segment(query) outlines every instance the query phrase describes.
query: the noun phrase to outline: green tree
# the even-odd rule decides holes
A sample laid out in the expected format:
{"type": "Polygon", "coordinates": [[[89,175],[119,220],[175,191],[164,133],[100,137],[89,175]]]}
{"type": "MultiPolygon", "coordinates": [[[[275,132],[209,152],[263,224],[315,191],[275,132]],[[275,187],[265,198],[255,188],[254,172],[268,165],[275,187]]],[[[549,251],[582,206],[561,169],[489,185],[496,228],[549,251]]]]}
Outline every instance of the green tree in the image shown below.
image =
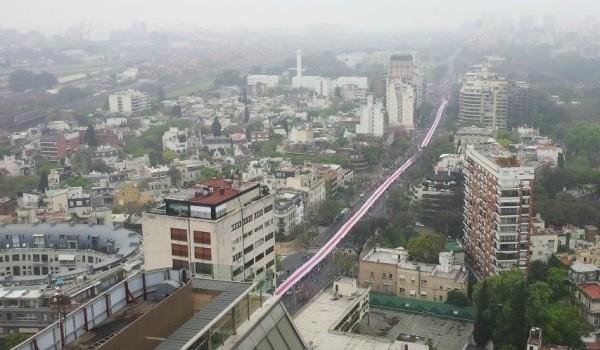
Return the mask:
{"type": "Polygon", "coordinates": [[[180,170],[174,166],[171,166],[168,171],[167,174],[169,176],[172,185],[177,185],[181,182],[182,178],[182,175],[180,170]]]}
{"type": "Polygon", "coordinates": [[[169,164],[173,161],[173,160],[178,158],[178,153],[171,149],[164,149],[162,152],[162,156],[163,160],[169,164]]]}
{"type": "Polygon", "coordinates": [[[215,77],[214,84],[217,87],[228,86],[232,86],[236,85],[240,86],[245,84],[245,78],[240,77],[240,72],[236,70],[229,69],[224,71],[220,73],[215,77]]]}
{"type": "Polygon", "coordinates": [[[463,307],[471,305],[471,303],[468,297],[463,291],[457,290],[451,290],[448,292],[448,296],[446,302],[448,304],[463,307]]]}
{"type": "Polygon", "coordinates": [[[8,334],[4,339],[4,349],[11,349],[27,339],[32,335],[16,333],[11,333],[13,334],[8,334]]]}
{"type": "Polygon", "coordinates": [[[363,156],[370,166],[374,166],[380,163],[383,152],[381,148],[369,145],[370,146],[364,146],[361,148],[361,152],[363,156]]]}
{"type": "Polygon", "coordinates": [[[72,177],[68,178],[65,182],[67,186],[74,187],[81,187],[85,189],[87,189],[91,188],[92,183],[86,178],[79,176],[75,177],[72,177]]]}
{"type": "Polygon", "coordinates": [[[43,170],[40,174],[39,180],[38,189],[41,193],[45,193],[47,188],[49,187],[48,178],[48,172],[44,171],[43,170]]]}
{"type": "Polygon", "coordinates": [[[534,260],[529,264],[528,269],[528,282],[531,283],[538,281],[542,281],[545,279],[548,268],[548,266],[542,261],[538,260],[534,260]]]}
{"type": "Polygon", "coordinates": [[[411,260],[426,263],[431,263],[436,264],[439,260],[439,253],[445,250],[445,238],[441,235],[429,233],[423,233],[411,238],[408,242],[407,248],[411,260]]]}
{"type": "Polygon", "coordinates": [[[490,299],[487,280],[483,280],[481,287],[477,294],[476,303],[476,313],[473,336],[476,343],[479,347],[484,348],[488,342],[488,341],[492,339],[492,325],[489,318],[488,310],[490,306],[490,299]]]}
{"type": "Polygon", "coordinates": [[[553,292],[553,299],[558,300],[565,298],[569,295],[569,290],[568,271],[564,268],[553,267],[548,270],[546,278],[546,282],[550,287],[553,292]]]}
{"type": "Polygon", "coordinates": [[[96,147],[97,145],[97,140],[95,130],[95,129],[92,123],[87,127],[84,138],[84,142],[89,146],[92,147],[96,147]]]}
{"type": "Polygon", "coordinates": [[[30,71],[17,70],[13,72],[9,75],[9,88],[13,91],[22,92],[29,89],[44,90],[49,89],[57,84],[57,78],[53,74],[43,71],[39,73],[34,73],[30,71]]]}
{"type": "Polygon", "coordinates": [[[344,207],[342,202],[338,200],[330,199],[325,199],[321,205],[318,212],[318,220],[319,224],[324,225],[328,225],[332,223],[344,207]]]}
{"type": "Polygon", "coordinates": [[[212,124],[211,125],[211,131],[213,136],[217,137],[222,135],[222,128],[220,123],[217,117],[215,117],[212,124]]]}

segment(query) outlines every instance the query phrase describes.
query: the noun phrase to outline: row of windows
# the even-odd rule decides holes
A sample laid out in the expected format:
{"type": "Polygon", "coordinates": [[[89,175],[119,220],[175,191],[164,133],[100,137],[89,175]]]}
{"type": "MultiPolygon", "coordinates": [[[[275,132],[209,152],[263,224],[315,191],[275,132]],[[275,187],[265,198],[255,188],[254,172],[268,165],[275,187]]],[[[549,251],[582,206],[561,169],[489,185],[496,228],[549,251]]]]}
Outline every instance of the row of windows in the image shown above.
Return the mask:
{"type": "MultiPolygon", "coordinates": [[[[57,256],[52,256],[49,258],[47,254],[13,254],[11,259],[11,255],[0,256],[0,263],[7,262],[29,261],[36,262],[57,262],[59,261],[57,256]]],[[[97,257],[91,256],[87,256],[87,263],[97,263],[101,261],[101,259],[97,257]]],[[[86,255],[76,256],[76,262],[86,262],[86,255]]]]}
{"type": "MultiPolygon", "coordinates": [[[[211,242],[210,232],[200,231],[193,231],[193,237],[194,243],[206,244],[210,244],[211,242]]],[[[183,229],[175,228],[171,228],[171,240],[187,242],[187,230],[183,229]]]]}

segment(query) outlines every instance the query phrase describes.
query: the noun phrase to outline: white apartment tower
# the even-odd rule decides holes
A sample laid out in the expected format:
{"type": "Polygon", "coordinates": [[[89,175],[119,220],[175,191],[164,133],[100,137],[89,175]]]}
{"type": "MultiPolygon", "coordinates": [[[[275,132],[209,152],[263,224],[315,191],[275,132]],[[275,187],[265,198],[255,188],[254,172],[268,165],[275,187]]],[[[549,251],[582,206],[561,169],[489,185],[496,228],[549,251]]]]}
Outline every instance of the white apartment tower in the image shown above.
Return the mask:
{"type": "Polygon", "coordinates": [[[277,227],[273,219],[274,195],[258,183],[240,183],[222,179],[213,179],[204,182],[188,190],[184,190],[167,197],[161,207],[144,213],[142,219],[142,229],[144,237],[145,266],[147,270],[165,267],[188,269],[193,276],[203,276],[218,279],[245,280],[257,279],[262,280],[273,276],[275,269],[274,235],[277,227]]]}
{"type": "Polygon", "coordinates": [[[127,115],[150,110],[151,104],[148,95],[142,92],[130,89],[130,90],[123,91],[109,96],[109,111],[112,113],[117,113],[127,115]]]}
{"type": "Polygon", "coordinates": [[[477,65],[471,67],[469,71],[465,74],[460,92],[459,109],[459,120],[465,126],[476,126],[480,127],[502,129],[506,128],[508,109],[508,84],[506,80],[500,77],[493,71],[491,66],[485,65],[477,65]]]}
{"type": "Polygon", "coordinates": [[[414,103],[417,108],[421,105],[425,97],[425,82],[424,75],[420,68],[414,64],[413,56],[409,54],[403,55],[392,55],[390,58],[388,68],[388,80],[394,80],[399,79],[404,83],[409,84],[414,89],[414,103]]]}
{"type": "Polygon", "coordinates": [[[370,95],[367,98],[367,104],[362,106],[361,109],[360,123],[356,127],[356,134],[367,135],[377,137],[383,137],[384,133],[384,120],[383,105],[381,101],[374,101],[374,96],[370,95]]]}
{"type": "Polygon", "coordinates": [[[387,84],[386,95],[386,109],[388,113],[388,119],[391,127],[399,127],[405,130],[410,131],[415,129],[414,120],[414,90],[412,86],[403,82],[399,79],[389,79],[387,84]]]}
{"type": "Polygon", "coordinates": [[[530,238],[533,229],[532,218],[532,193],[534,178],[534,167],[528,166],[518,159],[514,155],[495,143],[467,146],[463,171],[465,179],[464,218],[463,238],[467,265],[478,279],[484,278],[514,267],[526,269],[528,265],[530,238]]]}

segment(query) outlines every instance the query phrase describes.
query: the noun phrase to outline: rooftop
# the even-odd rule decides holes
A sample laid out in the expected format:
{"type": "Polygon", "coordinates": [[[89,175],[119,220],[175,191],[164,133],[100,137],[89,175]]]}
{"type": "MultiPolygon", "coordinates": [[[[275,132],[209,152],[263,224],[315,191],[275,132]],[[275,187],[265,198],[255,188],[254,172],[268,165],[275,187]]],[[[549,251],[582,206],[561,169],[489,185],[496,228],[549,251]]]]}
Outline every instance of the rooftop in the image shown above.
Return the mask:
{"type": "MultiPolygon", "coordinates": [[[[357,298],[343,298],[335,297],[332,289],[327,289],[316,295],[294,318],[294,322],[302,335],[307,342],[315,344],[320,349],[359,349],[382,350],[393,349],[391,339],[387,339],[333,331],[336,321],[338,321],[349,312],[349,310],[357,300],[357,298]]],[[[359,292],[361,295],[369,291],[360,287],[359,292]]]]}
{"type": "Polygon", "coordinates": [[[233,181],[220,178],[213,178],[200,183],[189,189],[183,190],[167,197],[166,200],[184,201],[204,205],[214,205],[225,202],[239,195],[245,191],[258,186],[258,183],[244,183],[236,186],[233,181]]]}
{"type": "Polygon", "coordinates": [[[600,299],[600,283],[596,282],[587,282],[589,283],[584,283],[580,285],[581,290],[589,297],[593,299],[600,299]]]}
{"type": "Polygon", "coordinates": [[[382,334],[389,339],[395,339],[409,341],[413,336],[417,341],[427,340],[431,340],[432,349],[457,350],[461,350],[465,348],[473,331],[473,323],[434,316],[396,311],[385,309],[371,308],[370,315],[370,324],[367,324],[366,318],[361,321],[360,328],[360,333],[370,333],[382,334]]]}

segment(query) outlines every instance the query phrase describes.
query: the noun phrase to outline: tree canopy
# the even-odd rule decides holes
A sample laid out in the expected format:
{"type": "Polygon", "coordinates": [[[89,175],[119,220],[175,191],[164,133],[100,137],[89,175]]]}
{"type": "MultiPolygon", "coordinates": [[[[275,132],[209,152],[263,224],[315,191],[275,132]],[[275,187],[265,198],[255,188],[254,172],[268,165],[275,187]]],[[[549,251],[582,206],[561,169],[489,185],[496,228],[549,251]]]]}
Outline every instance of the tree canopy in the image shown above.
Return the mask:
{"type": "Polygon", "coordinates": [[[439,260],[439,253],[445,250],[445,237],[439,234],[423,233],[409,239],[407,246],[407,248],[411,260],[426,263],[436,264],[439,260]]]}
{"type": "Polygon", "coordinates": [[[550,267],[544,275],[539,272],[546,270],[541,264],[537,269],[535,278],[529,277],[526,281],[524,271],[515,269],[485,279],[476,286],[473,299],[477,308],[475,329],[474,336],[478,345],[485,344],[486,340],[492,339],[497,347],[512,346],[519,349],[524,348],[527,330],[531,327],[539,327],[543,329],[545,342],[555,344],[577,347],[581,345],[581,336],[585,335],[590,329],[587,323],[578,313],[576,307],[568,303],[568,288],[565,284],[567,270],[561,267],[550,267]]]}
{"type": "Polygon", "coordinates": [[[31,89],[36,89],[45,90],[53,87],[58,82],[56,76],[50,73],[43,71],[39,73],[35,73],[30,71],[18,70],[11,73],[9,77],[9,87],[12,91],[21,92],[31,89]]]}

